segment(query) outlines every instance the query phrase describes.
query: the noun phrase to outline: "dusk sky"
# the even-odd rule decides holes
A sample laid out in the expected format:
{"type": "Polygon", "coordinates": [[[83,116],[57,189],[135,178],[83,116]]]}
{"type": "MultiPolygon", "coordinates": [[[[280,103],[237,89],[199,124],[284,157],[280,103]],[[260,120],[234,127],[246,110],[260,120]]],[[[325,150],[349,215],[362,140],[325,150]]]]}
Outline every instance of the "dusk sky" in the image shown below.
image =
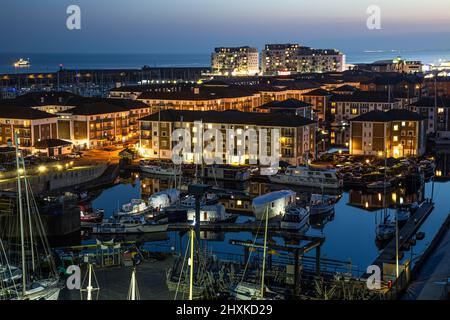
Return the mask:
{"type": "Polygon", "coordinates": [[[412,50],[450,50],[450,0],[444,0],[291,0],[230,0],[224,1],[202,0],[62,0],[1,0],[0,23],[2,34],[0,52],[146,53],[206,53],[216,46],[228,46],[249,45],[261,48],[266,43],[293,42],[315,47],[330,47],[346,51],[391,49],[412,50]],[[66,8],[73,4],[80,5],[82,12],[82,30],[69,31],[66,27],[66,8]],[[366,23],[368,16],[366,9],[371,5],[377,5],[381,8],[382,30],[367,30],[366,23]]]}

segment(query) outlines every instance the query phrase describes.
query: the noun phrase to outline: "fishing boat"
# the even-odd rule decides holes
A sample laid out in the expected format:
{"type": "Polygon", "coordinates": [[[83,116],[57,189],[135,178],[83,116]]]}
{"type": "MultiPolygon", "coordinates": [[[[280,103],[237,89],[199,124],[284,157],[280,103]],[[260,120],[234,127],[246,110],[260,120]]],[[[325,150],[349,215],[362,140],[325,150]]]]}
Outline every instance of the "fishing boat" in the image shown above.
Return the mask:
{"type": "Polygon", "coordinates": [[[93,212],[86,212],[82,210],[80,210],[80,217],[81,225],[84,226],[88,226],[93,224],[102,222],[102,221],[104,217],[104,210],[102,209],[97,209],[93,212]]]}
{"type": "Polygon", "coordinates": [[[140,218],[127,216],[119,219],[112,219],[106,220],[100,224],[94,226],[92,233],[95,234],[130,234],[149,233],[166,232],[168,228],[168,223],[163,223],[151,222],[147,221],[143,218],[140,218]]]}
{"type": "Polygon", "coordinates": [[[177,176],[182,174],[181,168],[170,164],[156,163],[154,164],[150,162],[143,160],[140,163],[140,168],[142,172],[156,175],[169,176],[177,176]]]}
{"type": "Polygon", "coordinates": [[[310,212],[306,209],[301,207],[295,206],[290,206],[286,211],[281,221],[280,225],[281,229],[290,230],[301,230],[304,226],[308,224],[310,215],[310,212]]]}
{"type": "Polygon", "coordinates": [[[275,175],[269,176],[269,180],[274,183],[307,187],[327,189],[338,189],[343,187],[343,180],[338,177],[336,170],[322,169],[318,169],[305,166],[300,166],[296,167],[287,167],[284,173],[279,173],[275,175]]]}
{"type": "Polygon", "coordinates": [[[264,219],[265,210],[268,208],[268,220],[278,216],[283,216],[286,211],[288,207],[296,202],[296,192],[289,190],[280,190],[282,191],[277,191],[266,194],[253,199],[252,204],[252,208],[255,216],[258,221],[264,219]]]}
{"type": "MultiPolygon", "coordinates": [[[[237,219],[238,216],[226,212],[225,207],[221,204],[217,204],[213,205],[209,205],[201,206],[200,211],[200,223],[203,224],[216,223],[225,222],[234,223],[237,219]]],[[[195,208],[190,208],[187,213],[187,218],[188,222],[195,222],[196,213],[195,208]]]]}
{"type": "Polygon", "coordinates": [[[333,211],[335,206],[336,198],[331,196],[320,194],[313,194],[311,195],[310,206],[310,214],[313,215],[319,215],[326,214],[333,211]]]}
{"type": "Polygon", "coordinates": [[[19,68],[25,68],[30,66],[31,64],[29,60],[27,59],[20,58],[19,60],[14,63],[14,67],[19,68]]]}

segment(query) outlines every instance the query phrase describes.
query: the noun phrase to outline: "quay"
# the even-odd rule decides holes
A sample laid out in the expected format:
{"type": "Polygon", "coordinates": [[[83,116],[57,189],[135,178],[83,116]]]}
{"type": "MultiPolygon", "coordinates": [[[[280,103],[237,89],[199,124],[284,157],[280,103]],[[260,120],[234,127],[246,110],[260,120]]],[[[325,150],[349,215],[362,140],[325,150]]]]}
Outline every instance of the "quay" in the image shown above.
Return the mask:
{"type": "MultiPolygon", "coordinates": [[[[407,241],[409,241],[418,229],[423,223],[432,211],[434,207],[434,203],[427,201],[420,206],[414,214],[408,221],[399,231],[399,251],[407,241]]],[[[375,260],[371,265],[379,265],[383,270],[383,264],[387,263],[388,264],[395,263],[396,255],[396,240],[394,237],[381,252],[379,256],[375,260]]]]}
{"type": "Polygon", "coordinates": [[[431,243],[412,269],[412,281],[404,295],[400,298],[403,300],[444,300],[448,299],[449,292],[450,258],[450,213],[431,243]]]}

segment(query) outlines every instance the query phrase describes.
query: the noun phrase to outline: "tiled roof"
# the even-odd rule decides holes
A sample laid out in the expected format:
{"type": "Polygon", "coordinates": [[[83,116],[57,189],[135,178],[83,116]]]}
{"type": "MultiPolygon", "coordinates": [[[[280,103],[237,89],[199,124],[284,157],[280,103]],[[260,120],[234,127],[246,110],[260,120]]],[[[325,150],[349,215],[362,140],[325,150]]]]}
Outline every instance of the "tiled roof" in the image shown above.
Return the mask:
{"type": "Polygon", "coordinates": [[[393,109],[385,112],[378,110],[371,111],[363,114],[350,120],[354,122],[380,122],[401,121],[420,121],[424,119],[420,114],[408,110],[402,109],[393,109]]]}
{"type": "Polygon", "coordinates": [[[198,111],[176,110],[172,109],[161,111],[160,115],[156,113],[140,119],[142,121],[156,121],[160,120],[164,122],[178,122],[182,121],[189,122],[202,121],[205,123],[217,123],[243,125],[276,126],[274,127],[297,127],[312,124],[315,122],[314,121],[298,116],[293,117],[283,114],[239,112],[241,111],[230,110],[221,112],[217,111],[198,111]]]}

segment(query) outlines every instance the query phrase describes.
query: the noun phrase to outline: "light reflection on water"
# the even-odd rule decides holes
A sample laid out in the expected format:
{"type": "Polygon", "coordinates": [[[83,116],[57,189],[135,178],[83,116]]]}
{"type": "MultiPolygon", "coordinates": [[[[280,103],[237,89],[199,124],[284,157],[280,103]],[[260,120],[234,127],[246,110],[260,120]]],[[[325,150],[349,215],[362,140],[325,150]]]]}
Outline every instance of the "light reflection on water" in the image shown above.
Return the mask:
{"type": "MultiPolygon", "coordinates": [[[[375,231],[377,222],[381,219],[381,208],[377,211],[367,211],[364,207],[364,202],[359,206],[349,205],[350,197],[350,192],[345,192],[336,207],[334,217],[325,217],[324,221],[319,221],[317,226],[310,228],[306,234],[316,236],[325,236],[325,242],[321,249],[321,257],[348,261],[362,269],[371,264],[376,257],[379,251],[375,241],[375,231]]],[[[159,186],[163,190],[163,184],[158,181],[150,181],[144,178],[143,182],[138,179],[132,183],[127,182],[115,186],[104,191],[93,203],[93,208],[105,208],[106,216],[110,216],[120,206],[128,202],[133,198],[140,198],[142,186],[146,187],[150,184],[159,186]]],[[[447,216],[450,206],[450,199],[447,195],[450,190],[450,182],[435,183],[434,198],[437,206],[420,229],[426,233],[425,239],[417,243],[413,250],[414,254],[420,254],[424,250],[447,216]]],[[[238,233],[225,233],[220,234],[214,233],[203,234],[201,238],[208,238],[201,242],[215,253],[243,254],[243,248],[229,244],[230,239],[245,240],[253,240],[255,236],[248,232],[240,232],[238,233]]],[[[187,237],[176,232],[170,232],[159,241],[152,241],[146,244],[151,250],[164,251],[174,250],[182,253],[187,243],[187,237]]],[[[431,193],[431,183],[427,183],[425,187],[425,197],[429,197],[431,193]]],[[[242,222],[252,218],[248,216],[240,216],[237,222],[242,222]]],[[[272,239],[280,244],[285,243],[284,239],[277,237],[272,239]]],[[[405,199],[414,199],[415,195],[405,195],[405,199]]],[[[405,258],[410,258],[410,252],[405,253],[405,258]]],[[[144,199],[149,195],[145,194],[144,199]]]]}

